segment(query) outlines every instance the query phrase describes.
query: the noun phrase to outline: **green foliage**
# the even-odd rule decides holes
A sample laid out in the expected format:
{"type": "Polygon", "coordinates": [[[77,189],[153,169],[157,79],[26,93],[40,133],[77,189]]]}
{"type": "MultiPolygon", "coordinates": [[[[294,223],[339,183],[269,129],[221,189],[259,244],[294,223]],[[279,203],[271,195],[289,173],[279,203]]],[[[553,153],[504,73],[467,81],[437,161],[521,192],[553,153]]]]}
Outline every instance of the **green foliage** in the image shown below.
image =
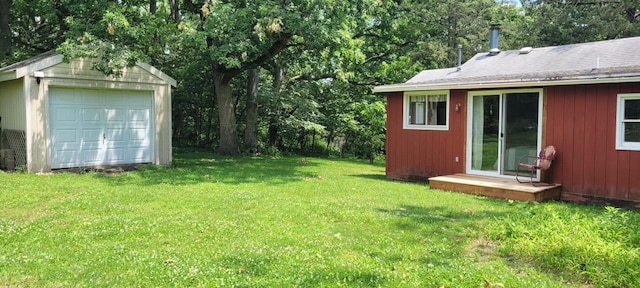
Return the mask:
{"type": "Polygon", "coordinates": [[[157,55],[147,54],[147,49],[157,52],[159,46],[166,41],[159,41],[158,37],[149,37],[163,28],[162,26],[156,26],[150,24],[162,24],[153,22],[154,16],[146,12],[141,13],[133,1],[130,6],[107,3],[97,6],[105,10],[98,10],[95,18],[87,18],[80,14],[69,15],[64,20],[69,30],[65,33],[66,41],[59,45],[57,51],[63,55],[65,62],[75,58],[91,58],[99,60],[92,68],[105,74],[117,77],[121,75],[122,69],[133,66],[137,61],[150,61],[151,57],[157,58],[157,55]]]}
{"type": "Polygon", "coordinates": [[[76,41],[69,41],[61,44],[57,50],[60,54],[64,55],[64,61],[68,62],[76,58],[91,58],[101,60],[93,64],[92,69],[102,72],[106,75],[117,77],[121,76],[123,69],[134,65],[141,58],[141,54],[135,52],[125,48],[115,46],[114,44],[106,43],[90,34],[85,34],[76,41]]]}
{"type": "Polygon", "coordinates": [[[504,257],[515,257],[523,263],[531,263],[542,269],[556,273],[564,278],[591,284],[601,287],[634,287],[640,285],[640,272],[635,269],[640,263],[640,234],[637,230],[640,216],[636,211],[627,211],[612,207],[595,207],[553,203],[547,204],[529,204],[525,202],[511,202],[519,211],[503,218],[503,223],[487,227],[490,238],[500,242],[500,250],[504,257]]]}
{"type": "Polygon", "coordinates": [[[635,1],[629,0],[621,1],[523,1],[527,21],[520,26],[519,34],[529,36],[527,46],[546,46],[588,42],[636,36],[640,36],[640,9],[635,1]]]}
{"type": "Polygon", "coordinates": [[[462,43],[463,61],[488,48],[488,24],[501,23],[501,49],[518,49],[524,46],[543,46],[635,36],[640,35],[640,13],[634,1],[522,1],[521,5],[513,5],[511,1],[408,1],[372,0],[338,1],[298,0],[285,2],[271,0],[249,1],[155,1],[155,11],[147,0],[108,1],[86,0],[69,1],[13,0],[9,22],[13,37],[11,53],[0,60],[0,67],[56,48],[68,60],[75,57],[90,57],[100,60],[93,68],[117,78],[122,69],[140,60],[146,61],[178,80],[178,86],[172,93],[174,143],[179,146],[191,146],[218,149],[222,139],[241,134],[246,126],[245,111],[246,69],[260,69],[258,105],[257,137],[262,151],[314,153],[321,147],[328,153],[341,152],[371,154],[385,137],[383,129],[368,116],[364,105],[380,102],[370,91],[374,85],[404,82],[423,69],[453,67],[457,62],[457,45],[462,43]],[[229,85],[230,94],[219,100],[214,79],[223,78],[219,86],[229,85]],[[222,130],[225,125],[235,129],[222,130]]]}
{"type": "Polygon", "coordinates": [[[371,161],[378,156],[383,155],[385,147],[386,115],[386,106],[384,101],[378,100],[372,103],[362,102],[352,104],[352,110],[356,112],[356,117],[347,119],[347,130],[346,134],[348,138],[348,146],[345,148],[347,153],[352,153],[358,157],[369,159],[371,161]]]}

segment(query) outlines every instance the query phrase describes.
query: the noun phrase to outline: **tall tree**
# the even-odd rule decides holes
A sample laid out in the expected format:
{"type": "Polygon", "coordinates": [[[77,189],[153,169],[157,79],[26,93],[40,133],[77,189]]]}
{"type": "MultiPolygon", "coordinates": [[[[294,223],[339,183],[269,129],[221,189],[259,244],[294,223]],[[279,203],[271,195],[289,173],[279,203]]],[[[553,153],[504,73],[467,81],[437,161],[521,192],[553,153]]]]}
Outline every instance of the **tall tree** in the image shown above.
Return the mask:
{"type": "Polygon", "coordinates": [[[258,96],[259,72],[258,68],[255,68],[248,71],[246,100],[245,117],[244,145],[245,151],[252,152],[256,151],[258,144],[257,134],[258,108],[257,100],[258,96]]]}
{"type": "Polygon", "coordinates": [[[640,36],[640,6],[636,0],[617,0],[583,1],[573,0],[569,1],[551,0],[539,1],[525,0],[523,4],[526,15],[532,20],[524,23],[519,30],[520,34],[529,35],[529,46],[544,46],[569,44],[637,36],[640,36]]]}
{"type": "Polygon", "coordinates": [[[9,55],[11,50],[12,42],[12,35],[10,25],[9,26],[10,20],[10,11],[12,4],[12,0],[0,0],[0,56],[4,57],[9,55]]]}
{"type": "Polygon", "coordinates": [[[218,153],[232,155],[239,152],[235,111],[235,102],[233,98],[231,82],[234,78],[244,72],[261,66],[272,59],[285,49],[292,46],[309,45],[313,43],[317,46],[322,41],[330,38],[331,30],[340,26],[342,21],[346,21],[349,13],[360,1],[339,2],[315,0],[282,1],[264,0],[247,2],[238,0],[194,3],[188,0],[184,4],[188,7],[190,12],[199,16],[191,19],[201,22],[198,25],[205,36],[207,55],[211,70],[218,107],[220,131],[218,153]]]}
{"type": "Polygon", "coordinates": [[[323,133],[329,143],[336,139],[380,139],[379,116],[382,98],[371,94],[371,85],[404,81],[421,69],[451,66],[456,61],[455,44],[463,43],[465,58],[484,48],[488,24],[494,22],[498,13],[508,19],[513,13],[503,13],[500,5],[492,0],[471,1],[365,0],[348,1],[322,0],[220,0],[121,0],[78,0],[70,2],[63,0],[12,0],[13,47],[30,55],[54,48],[66,40],[59,50],[69,57],[92,57],[104,60],[94,67],[108,74],[117,74],[120,69],[139,60],[149,61],[176,78],[180,86],[174,91],[174,135],[182,139],[174,143],[216,148],[222,155],[239,153],[240,132],[244,132],[245,148],[253,147],[261,141],[286,149],[296,146],[302,148],[315,141],[317,133],[323,133]],[[248,71],[259,71],[261,93],[253,94],[257,77],[248,71]]]}

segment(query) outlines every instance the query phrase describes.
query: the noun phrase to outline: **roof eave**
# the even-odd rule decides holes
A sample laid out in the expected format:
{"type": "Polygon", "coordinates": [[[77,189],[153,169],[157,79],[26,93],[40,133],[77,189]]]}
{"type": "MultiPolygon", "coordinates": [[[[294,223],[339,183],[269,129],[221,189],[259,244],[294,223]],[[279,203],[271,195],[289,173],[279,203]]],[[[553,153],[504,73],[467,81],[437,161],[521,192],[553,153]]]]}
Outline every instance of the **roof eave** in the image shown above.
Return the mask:
{"type": "Polygon", "coordinates": [[[640,82],[640,75],[633,76],[594,78],[555,79],[553,80],[538,79],[505,81],[486,82],[452,83],[435,84],[421,83],[411,83],[377,86],[372,89],[374,93],[398,92],[411,91],[418,91],[441,90],[445,89],[452,90],[490,89],[495,88],[516,88],[536,86],[536,87],[547,86],[573,85],[596,84],[617,83],[640,82]]]}
{"type": "Polygon", "coordinates": [[[150,73],[160,78],[166,82],[167,83],[174,87],[177,87],[177,81],[160,70],[146,63],[142,62],[138,62],[137,65],[142,68],[146,70],[150,73]]]}
{"type": "Polygon", "coordinates": [[[16,75],[15,70],[8,70],[10,71],[0,72],[0,82],[8,81],[17,79],[16,75]]]}
{"type": "Polygon", "coordinates": [[[22,67],[16,68],[15,71],[16,79],[21,78],[28,75],[33,72],[45,69],[63,62],[63,55],[57,54],[33,63],[22,67]]]}

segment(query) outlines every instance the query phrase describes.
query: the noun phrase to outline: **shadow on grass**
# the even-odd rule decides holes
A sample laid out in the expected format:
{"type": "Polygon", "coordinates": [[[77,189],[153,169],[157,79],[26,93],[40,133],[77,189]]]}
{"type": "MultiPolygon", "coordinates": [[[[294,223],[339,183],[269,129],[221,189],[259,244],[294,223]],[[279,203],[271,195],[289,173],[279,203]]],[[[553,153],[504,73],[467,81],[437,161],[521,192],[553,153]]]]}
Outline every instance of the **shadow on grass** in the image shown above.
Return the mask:
{"type": "Polygon", "coordinates": [[[390,182],[399,182],[396,180],[391,179],[387,178],[384,174],[353,174],[348,176],[356,177],[373,180],[387,181],[390,182]]]}
{"type": "Polygon", "coordinates": [[[332,269],[331,271],[325,270],[316,271],[312,273],[312,276],[302,276],[298,283],[297,283],[299,287],[313,287],[336,286],[359,287],[381,287],[385,283],[386,277],[379,273],[343,268],[338,269],[332,269]]]}
{"type": "Polygon", "coordinates": [[[190,154],[180,155],[174,159],[171,167],[162,167],[154,165],[147,165],[139,166],[135,172],[117,177],[106,177],[97,173],[95,178],[106,179],[114,185],[133,183],[140,183],[144,185],[157,185],[161,184],[178,185],[190,185],[209,182],[214,183],[234,184],[249,183],[259,183],[271,185],[277,185],[291,182],[300,181],[306,177],[316,177],[313,173],[304,172],[302,167],[316,167],[312,160],[306,160],[302,157],[294,158],[248,157],[250,156],[228,157],[202,153],[194,153],[190,154]]]}
{"type": "MultiPolygon", "coordinates": [[[[439,257],[444,257],[448,259],[455,259],[463,247],[462,243],[473,239],[486,223],[487,219],[498,219],[505,216],[507,212],[490,211],[479,209],[477,210],[472,207],[466,208],[462,207],[458,208],[453,208],[450,206],[427,206],[403,205],[395,209],[378,209],[379,212],[388,214],[398,217],[394,224],[397,229],[415,234],[417,242],[429,242],[434,240],[443,241],[439,257]]],[[[431,263],[442,262],[441,260],[433,259],[426,259],[431,263]]]]}
{"type": "Polygon", "coordinates": [[[229,271],[234,274],[243,275],[254,277],[269,276],[269,267],[273,261],[268,257],[263,255],[249,254],[248,255],[234,256],[227,256],[217,260],[217,261],[225,270],[229,271]]]}
{"type": "Polygon", "coordinates": [[[448,206],[428,206],[430,207],[423,206],[407,205],[405,204],[396,209],[379,209],[379,211],[411,219],[417,222],[428,222],[457,219],[468,219],[472,218],[474,219],[488,217],[493,217],[496,212],[481,211],[479,212],[470,209],[464,211],[452,208],[448,206]]]}

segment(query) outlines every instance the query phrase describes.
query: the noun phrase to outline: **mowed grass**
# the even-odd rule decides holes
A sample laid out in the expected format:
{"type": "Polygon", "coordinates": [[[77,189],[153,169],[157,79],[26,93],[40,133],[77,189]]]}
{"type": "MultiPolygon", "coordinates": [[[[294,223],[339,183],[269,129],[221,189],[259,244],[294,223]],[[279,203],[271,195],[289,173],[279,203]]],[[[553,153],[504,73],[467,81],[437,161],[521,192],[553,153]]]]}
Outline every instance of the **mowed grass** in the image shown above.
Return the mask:
{"type": "Polygon", "coordinates": [[[0,172],[0,287],[374,287],[562,287],[640,287],[640,214],[614,208],[561,203],[528,204],[429,189],[427,184],[386,180],[383,165],[370,166],[367,161],[290,157],[220,157],[209,153],[177,154],[172,168],[145,166],[137,171],[111,175],[97,173],[36,175],[0,172]]]}

